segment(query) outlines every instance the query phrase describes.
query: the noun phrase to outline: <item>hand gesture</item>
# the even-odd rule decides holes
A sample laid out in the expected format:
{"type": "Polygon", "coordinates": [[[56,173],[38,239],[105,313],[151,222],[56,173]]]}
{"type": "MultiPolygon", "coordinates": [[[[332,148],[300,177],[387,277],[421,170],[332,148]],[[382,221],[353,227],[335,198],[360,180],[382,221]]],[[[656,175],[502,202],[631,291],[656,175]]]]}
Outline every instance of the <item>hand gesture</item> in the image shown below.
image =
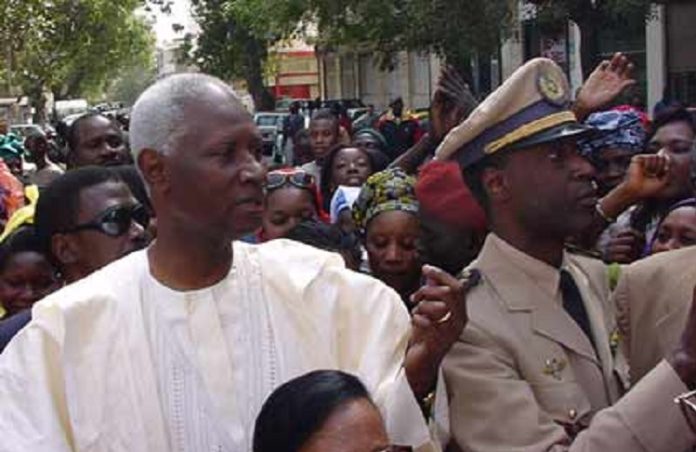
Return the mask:
{"type": "Polygon", "coordinates": [[[615,53],[611,60],[606,60],[601,62],[584,83],[576,99],[576,105],[574,109],[579,120],[582,120],[594,112],[600,110],[609,104],[623,92],[626,88],[635,84],[636,80],[631,77],[635,66],[622,53],[615,53]]]}
{"type": "Polygon", "coordinates": [[[437,378],[437,371],[441,361],[454,343],[459,337],[468,320],[466,305],[466,295],[469,289],[478,283],[480,276],[477,271],[470,272],[467,277],[459,280],[440,269],[430,266],[425,266],[422,272],[428,282],[412,296],[412,301],[415,305],[412,322],[413,327],[405,364],[408,378],[416,395],[424,396],[437,378]]]}
{"type": "Polygon", "coordinates": [[[626,229],[610,239],[605,258],[610,263],[629,264],[639,259],[645,246],[645,236],[641,233],[633,229],[626,229]]]}
{"type": "Polygon", "coordinates": [[[669,170],[670,162],[669,157],[661,154],[655,155],[636,155],[632,159],[623,184],[624,188],[636,202],[653,197],[666,187],[670,179],[670,174],[669,170]]]}
{"type": "Polygon", "coordinates": [[[431,136],[436,143],[440,142],[448,132],[456,126],[467,117],[475,107],[477,103],[472,94],[469,87],[456,70],[450,66],[444,66],[440,74],[431,104],[431,136]]]}

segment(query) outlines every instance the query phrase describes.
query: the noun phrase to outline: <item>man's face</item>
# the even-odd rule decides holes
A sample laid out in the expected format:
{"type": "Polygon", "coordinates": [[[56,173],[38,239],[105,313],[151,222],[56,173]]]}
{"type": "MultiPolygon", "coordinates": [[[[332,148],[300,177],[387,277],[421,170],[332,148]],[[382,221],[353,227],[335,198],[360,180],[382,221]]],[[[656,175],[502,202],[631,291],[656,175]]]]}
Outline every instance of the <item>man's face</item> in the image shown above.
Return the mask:
{"type": "MultiPolygon", "coordinates": [[[[163,210],[200,236],[208,237],[214,242],[236,239],[259,228],[263,211],[265,167],[261,164],[262,152],[261,136],[251,116],[226,93],[212,88],[208,98],[189,105],[184,109],[186,124],[171,153],[163,157],[168,175],[166,193],[162,193],[168,204],[163,210]]],[[[164,227],[164,216],[160,216],[158,227],[164,227]]]]}
{"type": "Polygon", "coordinates": [[[577,146],[572,140],[541,145],[533,149],[514,151],[509,155],[507,163],[502,170],[507,184],[509,207],[519,224],[528,231],[564,238],[576,234],[591,225],[597,202],[596,186],[593,180],[595,174],[592,165],[578,153],[577,146]]]}
{"type": "Polygon", "coordinates": [[[336,121],[328,119],[321,119],[317,120],[312,120],[310,124],[310,136],[312,152],[316,160],[327,155],[331,147],[336,144],[338,137],[337,135],[338,129],[336,121]]]}
{"type": "Polygon", "coordinates": [[[102,116],[93,116],[82,121],[78,127],[76,148],[70,150],[70,159],[71,167],[76,168],[90,165],[101,166],[114,166],[128,163],[128,153],[122,133],[109,119],[102,116]]]}
{"type": "MultiPolygon", "coordinates": [[[[125,231],[118,236],[110,235],[96,228],[77,231],[66,234],[60,234],[63,240],[70,240],[72,253],[75,260],[72,264],[86,276],[100,268],[132,252],[146,246],[145,231],[144,226],[133,220],[125,231]]],[[[104,214],[120,207],[128,208],[138,204],[136,200],[125,183],[111,181],[86,188],[80,194],[79,199],[80,203],[75,226],[98,223],[105,218],[104,214]]],[[[55,251],[56,240],[54,237],[54,252],[61,261],[61,255],[55,251]]]]}
{"type": "Polygon", "coordinates": [[[648,146],[648,150],[655,153],[659,152],[670,157],[670,164],[669,166],[670,178],[669,182],[665,188],[659,195],[659,199],[670,200],[685,198],[691,194],[691,188],[689,180],[690,160],[690,154],[694,139],[694,133],[689,124],[685,122],[676,122],[667,124],[659,129],[650,142],[648,146]]]}

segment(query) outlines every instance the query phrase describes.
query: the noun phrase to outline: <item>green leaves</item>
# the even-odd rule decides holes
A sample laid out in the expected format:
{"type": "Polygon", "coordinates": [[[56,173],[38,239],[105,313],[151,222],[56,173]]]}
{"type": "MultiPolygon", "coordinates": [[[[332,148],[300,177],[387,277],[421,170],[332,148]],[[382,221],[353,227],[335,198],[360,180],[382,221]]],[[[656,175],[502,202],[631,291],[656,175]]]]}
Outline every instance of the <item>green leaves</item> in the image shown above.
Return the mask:
{"type": "Polygon", "coordinates": [[[120,69],[152,58],[153,41],[148,25],[133,13],[143,3],[139,0],[3,0],[0,12],[0,37],[4,43],[12,43],[3,65],[5,82],[10,86],[20,87],[23,93],[36,100],[44,90],[50,90],[59,97],[81,97],[99,92],[110,78],[114,78],[120,69]]]}

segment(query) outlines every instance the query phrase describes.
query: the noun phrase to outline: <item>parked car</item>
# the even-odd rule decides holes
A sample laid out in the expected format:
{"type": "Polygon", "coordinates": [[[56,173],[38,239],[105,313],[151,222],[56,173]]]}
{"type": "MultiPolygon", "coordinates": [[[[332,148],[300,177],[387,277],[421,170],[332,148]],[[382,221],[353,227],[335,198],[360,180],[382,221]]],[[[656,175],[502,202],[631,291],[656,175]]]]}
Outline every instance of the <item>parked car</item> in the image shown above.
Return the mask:
{"type": "Polygon", "coordinates": [[[275,112],[259,112],[254,115],[254,121],[262,135],[263,149],[264,155],[273,155],[275,151],[279,152],[282,151],[282,143],[283,137],[282,133],[284,120],[288,115],[287,113],[275,112]]]}

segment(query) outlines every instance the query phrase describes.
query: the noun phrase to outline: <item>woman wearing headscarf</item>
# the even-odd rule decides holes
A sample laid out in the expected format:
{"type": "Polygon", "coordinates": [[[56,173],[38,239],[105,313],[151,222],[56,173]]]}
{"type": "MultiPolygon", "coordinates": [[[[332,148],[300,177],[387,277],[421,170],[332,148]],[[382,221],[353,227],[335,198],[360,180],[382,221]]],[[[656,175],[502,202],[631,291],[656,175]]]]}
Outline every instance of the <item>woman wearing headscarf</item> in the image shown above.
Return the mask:
{"type": "Polygon", "coordinates": [[[367,251],[369,267],[371,274],[393,288],[408,306],[410,296],[420,287],[421,261],[418,250],[420,227],[418,216],[419,206],[415,193],[416,179],[399,168],[393,168],[373,175],[367,180],[353,206],[353,217],[357,231],[367,251]]]}
{"type": "Polygon", "coordinates": [[[591,114],[584,124],[594,128],[598,132],[595,136],[579,143],[581,151],[586,158],[592,163],[596,171],[596,180],[598,184],[599,196],[603,196],[620,184],[623,180],[632,158],[636,154],[643,152],[645,145],[646,133],[640,115],[634,111],[610,110],[591,114]]]}
{"type": "MultiPolygon", "coordinates": [[[[585,124],[594,128],[598,132],[590,138],[579,142],[580,151],[593,165],[596,172],[595,179],[597,183],[598,196],[602,197],[606,195],[623,181],[634,155],[642,153],[645,147],[646,133],[640,115],[633,111],[608,110],[590,115],[585,124]]],[[[630,210],[625,212],[599,236],[594,247],[606,260],[612,261],[610,245],[613,239],[619,234],[623,234],[630,222],[630,210]]]]}
{"type": "Polygon", "coordinates": [[[676,250],[684,247],[696,245],[696,198],[690,198],[674,204],[669,209],[658,225],[656,233],[648,250],[648,254],[653,254],[676,250]]]}

